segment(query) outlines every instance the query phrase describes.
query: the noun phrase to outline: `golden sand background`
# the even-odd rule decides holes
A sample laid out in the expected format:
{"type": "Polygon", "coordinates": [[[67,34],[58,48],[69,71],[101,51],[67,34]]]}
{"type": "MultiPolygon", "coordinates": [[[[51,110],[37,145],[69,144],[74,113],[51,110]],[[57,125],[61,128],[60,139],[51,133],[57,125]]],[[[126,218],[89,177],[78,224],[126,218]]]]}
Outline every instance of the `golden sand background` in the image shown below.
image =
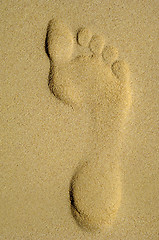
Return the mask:
{"type": "Polygon", "coordinates": [[[112,240],[121,239],[146,239],[157,240],[159,236],[159,153],[158,145],[159,139],[158,135],[159,89],[159,68],[158,64],[159,56],[159,29],[158,17],[159,5],[158,1],[100,1],[75,1],[71,0],[43,1],[2,1],[0,6],[1,12],[0,18],[1,40],[0,46],[1,58],[1,107],[2,111],[1,126],[1,179],[0,187],[1,191],[0,208],[0,239],[38,239],[85,240],[108,239],[112,240]],[[49,60],[45,52],[45,41],[47,26],[52,16],[65,22],[75,35],[78,28],[82,26],[90,26],[95,31],[105,36],[107,43],[117,47],[121,57],[129,63],[131,71],[131,81],[133,93],[133,105],[128,122],[125,127],[126,137],[123,149],[122,169],[123,177],[123,189],[122,202],[115,224],[103,234],[93,234],[82,230],[76,223],[71,214],[68,190],[72,175],[82,156],[87,147],[87,129],[84,125],[85,120],[69,107],[54,98],[48,87],[49,60]]]}

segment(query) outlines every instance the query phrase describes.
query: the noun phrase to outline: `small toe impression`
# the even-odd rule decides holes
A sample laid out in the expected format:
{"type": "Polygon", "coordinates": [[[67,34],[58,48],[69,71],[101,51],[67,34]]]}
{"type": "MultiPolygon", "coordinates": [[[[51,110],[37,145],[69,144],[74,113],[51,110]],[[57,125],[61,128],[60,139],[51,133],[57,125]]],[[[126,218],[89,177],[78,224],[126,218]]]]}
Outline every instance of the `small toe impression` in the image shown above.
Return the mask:
{"type": "Polygon", "coordinates": [[[90,46],[89,44],[90,49],[93,53],[97,55],[101,54],[104,44],[104,40],[102,36],[96,35],[94,35],[91,40],[90,42],[90,46]]]}
{"type": "Polygon", "coordinates": [[[47,39],[48,53],[51,60],[54,61],[62,62],[67,60],[71,57],[73,50],[73,37],[69,29],[64,24],[60,22],[55,20],[51,20],[49,23],[47,35],[47,39]]]}
{"type": "Polygon", "coordinates": [[[111,46],[106,46],[103,51],[102,55],[104,60],[106,64],[110,64],[110,65],[117,60],[118,56],[118,51],[115,47],[111,46]]]}
{"type": "Polygon", "coordinates": [[[89,43],[92,36],[92,34],[90,30],[86,28],[82,28],[82,30],[81,28],[77,35],[77,40],[79,44],[80,45],[86,47],[87,47],[89,43]]]}
{"type": "Polygon", "coordinates": [[[129,68],[127,64],[123,61],[115,61],[117,62],[113,63],[112,67],[112,71],[117,78],[120,79],[125,79],[129,77],[129,68]]]}

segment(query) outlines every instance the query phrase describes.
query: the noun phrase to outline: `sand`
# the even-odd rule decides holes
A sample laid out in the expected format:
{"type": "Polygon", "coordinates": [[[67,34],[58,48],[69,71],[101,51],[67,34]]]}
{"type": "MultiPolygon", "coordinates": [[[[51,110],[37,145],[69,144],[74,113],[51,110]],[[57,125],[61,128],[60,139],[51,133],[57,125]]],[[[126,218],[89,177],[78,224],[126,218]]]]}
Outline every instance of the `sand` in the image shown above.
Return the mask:
{"type": "Polygon", "coordinates": [[[159,214],[158,207],[159,203],[158,120],[159,72],[158,64],[159,54],[158,47],[159,43],[157,15],[159,5],[157,1],[88,1],[37,1],[2,1],[1,6],[1,90],[1,109],[2,113],[1,124],[1,158],[0,239],[69,239],[104,239],[148,239],[157,240],[159,236],[159,214]]]}

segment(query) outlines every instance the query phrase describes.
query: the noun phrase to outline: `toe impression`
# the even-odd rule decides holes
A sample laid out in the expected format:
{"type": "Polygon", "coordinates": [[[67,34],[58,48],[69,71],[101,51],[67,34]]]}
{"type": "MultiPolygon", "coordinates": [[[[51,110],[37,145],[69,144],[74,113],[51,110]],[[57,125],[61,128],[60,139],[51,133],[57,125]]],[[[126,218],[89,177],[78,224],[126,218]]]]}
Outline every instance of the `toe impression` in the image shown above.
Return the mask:
{"type": "Polygon", "coordinates": [[[120,79],[125,79],[129,77],[129,68],[127,64],[123,61],[117,61],[113,63],[112,66],[112,71],[117,78],[120,79]]]}
{"type": "Polygon", "coordinates": [[[79,45],[86,47],[87,47],[89,43],[92,36],[92,34],[90,30],[86,28],[82,28],[82,30],[81,28],[77,35],[77,40],[79,45]]]}
{"type": "Polygon", "coordinates": [[[106,46],[103,51],[102,54],[103,58],[105,62],[105,63],[110,65],[117,60],[118,56],[118,51],[115,47],[111,46],[106,46]]]}
{"type": "Polygon", "coordinates": [[[72,54],[73,50],[73,37],[70,31],[65,24],[55,20],[51,20],[49,23],[47,35],[47,40],[48,52],[50,59],[54,62],[61,62],[69,60],[72,54]]]}
{"type": "Polygon", "coordinates": [[[91,51],[96,55],[100,55],[102,51],[104,45],[104,41],[103,37],[98,35],[94,35],[91,40],[89,46],[91,51]]]}

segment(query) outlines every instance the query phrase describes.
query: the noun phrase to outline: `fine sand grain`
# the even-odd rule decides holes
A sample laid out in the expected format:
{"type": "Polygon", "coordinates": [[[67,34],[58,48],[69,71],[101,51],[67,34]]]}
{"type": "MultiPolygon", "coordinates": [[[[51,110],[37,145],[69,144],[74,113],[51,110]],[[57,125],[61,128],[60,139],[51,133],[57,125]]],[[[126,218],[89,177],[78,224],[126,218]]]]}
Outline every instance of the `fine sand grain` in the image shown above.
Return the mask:
{"type": "Polygon", "coordinates": [[[1,53],[0,67],[1,87],[1,111],[0,200],[0,240],[97,240],[115,240],[119,239],[136,240],[157,240],[159,236],[159,153],[159,138],[158,134],[159,110],[159,65],[159,28],[158,20],[159,5],[158,1],[139,1],[135,0],[129,1],[70,0],[44,1],[31,0],[23,1],[2,1],[0,5],[1,53]]]}

